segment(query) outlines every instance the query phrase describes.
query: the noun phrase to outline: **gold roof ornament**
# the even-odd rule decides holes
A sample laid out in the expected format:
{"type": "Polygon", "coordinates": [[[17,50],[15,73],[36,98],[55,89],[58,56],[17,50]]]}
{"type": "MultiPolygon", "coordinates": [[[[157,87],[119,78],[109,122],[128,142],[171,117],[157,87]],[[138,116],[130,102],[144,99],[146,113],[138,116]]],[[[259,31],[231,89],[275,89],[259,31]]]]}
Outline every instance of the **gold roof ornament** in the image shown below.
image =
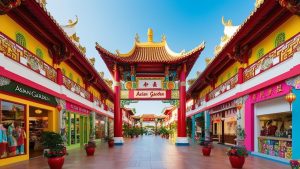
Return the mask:
{"type": "Polygon", "coordinates": [[[255,8],[257,8],[265,1],[263,0],[256,0],[255,4],[255,8]]]}
{"type": "Polygon", "coordinates": [[[80,43],[79,42],[80,38],[78,37],[76,33],[75,33],[69,37],[76,42],[80,43]]]}
{"type": "Polygon", "coordinates": [[[46,0],[39,0],[39,3],[45,8],[47,4],[46,0]]]}
{"type": "Polygon", "coordinates": [[[162,37],[161,42],[166,42],[166,35],[163,34],[162,37]]]}
{"type": "Polygon", "coordinates": [[[94,66],[95,62],[95,57],[93,57],[89,59],[90,63],[94,66]]]}
{"type": "Polygon", "coordinates": [[[80,45],[78,47],[80,51],[84,54],[86,54],[86,48],[80,45]]]}
{"type": "Polygon", "coordinates": [[[198,78],[200,76],[202,72],[201,71],[197,71],[196,74],[198,78]]]}
{"type": "Polygon", "coordinates": [[[222,24],[225,26],[232,26],[232,20],[229,19],[228,21],[225,21],[224,16],[222,16],[222,24]]]}
{"type": "Polygon", "coordinates": [[[98,72],[101,78],[104,78],[104,72],[98,72]]]}
{"type": "Polygon", "coordinates": [[[148,28],[148,34],[147,32],[148,36],[148,42],[153,42],[153,30],[150,28],[148,28]]]}
{"type": "Polygon", "coordinates": [[[77,25],[78,21],[78,17],[76,14],[76,20],[74,21],[70,19],[69,18],[68,24],[63,27],[72,28],[73,28],[77,25]]]}
{"type": "Polygon", "coordinates": [[[210,64],[208,63],[210,63],[212,59],[210,58],[205,58],[206,66],[210,64]]]}
{"type": "Polygon", "coordinates": [[[138,34],[139,33],[136,33],[135,38],[135,42],[140,42],[140,38],[138,34]]]}

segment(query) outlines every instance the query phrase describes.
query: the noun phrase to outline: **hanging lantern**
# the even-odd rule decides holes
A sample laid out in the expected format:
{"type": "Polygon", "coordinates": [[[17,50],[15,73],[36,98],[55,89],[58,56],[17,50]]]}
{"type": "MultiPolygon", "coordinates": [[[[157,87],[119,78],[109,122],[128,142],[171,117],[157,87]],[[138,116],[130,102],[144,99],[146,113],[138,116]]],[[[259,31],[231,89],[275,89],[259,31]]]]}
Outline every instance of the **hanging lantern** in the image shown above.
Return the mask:
{"type": "Polygon", "coordinates": [[[241,109],[243,105],[242,103],[237,103],[236,106],[237,109],[240,110],[241,110],[241,109]]]}
{"type": "Polygon", "coordinates": [[[57,105],[57,110],[60,112],[62,110],[62,106],[60,105],[61,104],[57,105]]]}
{"type": "Polygon", "coordinates": [[[291,106],[292,102],[294,102],[296,98],[296,95],[293,93],[292,92],[291,90],[290,93],[286,94],[285,99],[288,103],[289,101],[290,109],[291,111],[291,106]]]}

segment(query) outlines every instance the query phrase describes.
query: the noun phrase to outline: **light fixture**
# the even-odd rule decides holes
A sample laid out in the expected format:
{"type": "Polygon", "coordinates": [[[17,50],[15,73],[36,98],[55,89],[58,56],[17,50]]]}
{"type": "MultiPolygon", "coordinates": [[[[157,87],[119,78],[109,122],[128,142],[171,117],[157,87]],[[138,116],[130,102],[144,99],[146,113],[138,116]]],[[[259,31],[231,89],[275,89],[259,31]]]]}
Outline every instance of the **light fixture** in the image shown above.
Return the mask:
{"type": "Polygon", "coordinates": [[[292,102],[294,102],[296,98],[296,96],[293,92],[292,94],[292,90],[290,90],[290,93],[286,94],[285,99],[288,103],[289,101],[290,108],[290,112],[291,110],[291,106],[292,102]]]}
{"type": "Polygon", "coordinates": [[[42,110],[38,109],[36,109],[35,112],[37,114],[41,114],[42,112],[42,110]]]}
{"type": "Polygon", "coordinates": [[[243,105],[242,103],[238,103],[235,105],[238,110],[242,110],[241,109],[243,105]]]}

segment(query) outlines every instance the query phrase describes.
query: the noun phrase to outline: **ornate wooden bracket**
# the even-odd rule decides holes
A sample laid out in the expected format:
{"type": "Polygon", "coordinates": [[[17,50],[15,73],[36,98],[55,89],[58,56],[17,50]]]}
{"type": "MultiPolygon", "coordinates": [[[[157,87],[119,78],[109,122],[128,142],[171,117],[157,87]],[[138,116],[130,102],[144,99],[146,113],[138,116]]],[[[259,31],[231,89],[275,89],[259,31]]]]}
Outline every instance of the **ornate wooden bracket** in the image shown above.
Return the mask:
{"type": "Polygon", "coordinates": [[[300,16],[300,0],[279,0],[279,4],[283,7],[287,9],[292,13],[300,16]]]}
{"type": "Polygon", "coordinates": [[[53,45],[53,46],[49,51],[50,56],[53,58],[53,62],[56,64],[59,64],[64,61],[71,59],[71,58],[74,54],[69,51],[63,44],[63,46],[59,46],[53,45]]]}
{"type": "Polygon", "coordinates": [[[252,51],[251,50],[248,45],[246,45],[242,47],[240,47],[239,45],[234,48],[232,53],[228,53],[228,57],[231,59],[233,59],[241,63],[241,64],[246,63],[248,62],[248,58],[250,57],[252,51]]]}
{"type": "Polygon", "coordinates": [[[0,0],[0,15],[3,15],[7,13],[12,9],[17,7],[21,5],[21,0],[0,0]]]}

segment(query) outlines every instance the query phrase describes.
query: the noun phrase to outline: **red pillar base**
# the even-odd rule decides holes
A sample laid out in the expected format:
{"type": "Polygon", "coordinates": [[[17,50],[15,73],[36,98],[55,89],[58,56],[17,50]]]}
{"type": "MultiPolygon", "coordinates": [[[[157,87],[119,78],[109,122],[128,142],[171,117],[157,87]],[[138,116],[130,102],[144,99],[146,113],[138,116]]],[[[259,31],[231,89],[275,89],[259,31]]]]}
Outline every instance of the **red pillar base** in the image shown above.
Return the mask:
{"type": "Polygon", "coordinates": [[[189,142],[188,137],[177,137],[176,142],[176,146],[189,146],[190,145],[189,142]]]}

